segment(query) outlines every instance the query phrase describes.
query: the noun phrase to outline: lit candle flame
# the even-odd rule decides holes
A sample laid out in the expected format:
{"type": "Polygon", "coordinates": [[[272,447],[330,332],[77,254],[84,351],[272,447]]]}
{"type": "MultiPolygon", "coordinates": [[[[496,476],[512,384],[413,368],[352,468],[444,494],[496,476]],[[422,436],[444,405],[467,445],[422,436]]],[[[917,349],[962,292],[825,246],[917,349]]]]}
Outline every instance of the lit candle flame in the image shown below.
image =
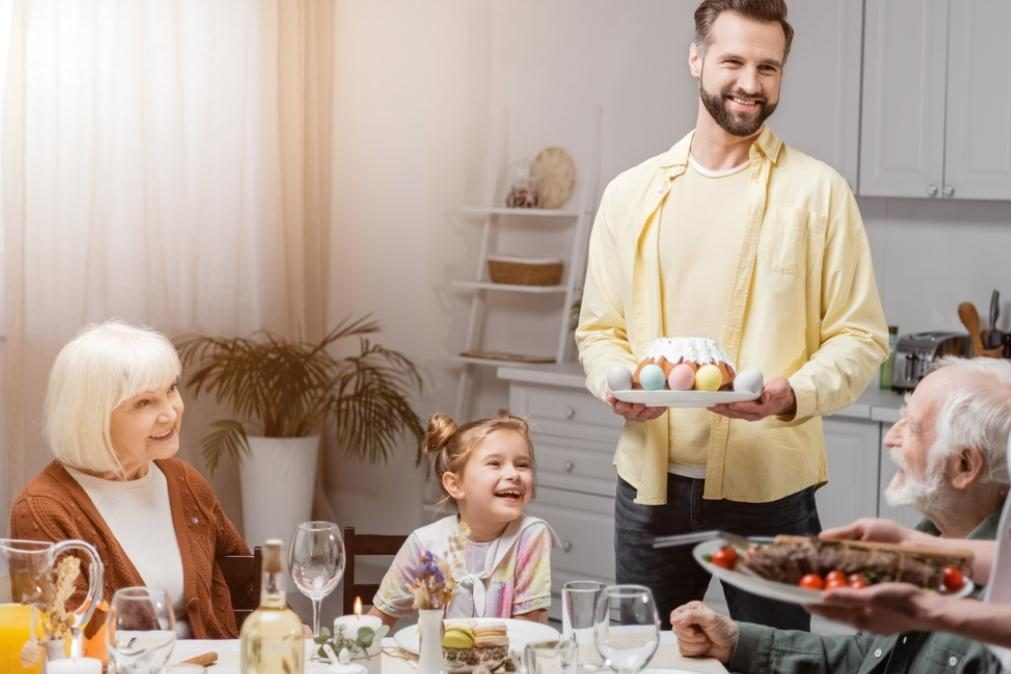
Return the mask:
{"type": "Polygon", "coordinates": [[[353,612],[355,616],[361,616],[362,610],[362,602],[360,597],[356,596],[353,607],[353,612]]]}

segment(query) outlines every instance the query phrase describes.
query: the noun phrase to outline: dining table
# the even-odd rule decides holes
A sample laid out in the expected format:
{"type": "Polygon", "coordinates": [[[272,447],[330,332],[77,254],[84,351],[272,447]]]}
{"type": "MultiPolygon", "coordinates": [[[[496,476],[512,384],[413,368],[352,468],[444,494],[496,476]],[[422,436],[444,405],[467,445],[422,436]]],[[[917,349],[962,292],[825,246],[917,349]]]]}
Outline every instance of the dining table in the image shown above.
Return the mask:
{"type": "MultiPolygon", "coordinates": [[[[195,656],[211,652],[217,655],[217,662],[203,671],[207,674],[240,674],[239,640],[178,640],[176,644],[166,674],[196,674],[202,671],[195,667],[182,668],[175,665],[195,656]]],[[[644,672],[648,674],[677,674],[688,673],[725,674],[729,671],[717,660],[710,658],[688,658],[680,655],[674,634],[668,630],[660,633],[660,640],[655,654],[644,672]]],[[[353,661],[365,667],[367,674],[418,674],[417,657],[399,648],[393,638],[388,637],[383,640],[381,650],[371,657],[353,661]]],[[[307,656],[305,674],[332,674],[340,672],[339,665],[335,666],[326,662],[312,661],[307,656]]],[[[307,641],[307,654],[313,642],[307,641]]],[[[585,674],[592,670],[580,669],[585,674]]]]}

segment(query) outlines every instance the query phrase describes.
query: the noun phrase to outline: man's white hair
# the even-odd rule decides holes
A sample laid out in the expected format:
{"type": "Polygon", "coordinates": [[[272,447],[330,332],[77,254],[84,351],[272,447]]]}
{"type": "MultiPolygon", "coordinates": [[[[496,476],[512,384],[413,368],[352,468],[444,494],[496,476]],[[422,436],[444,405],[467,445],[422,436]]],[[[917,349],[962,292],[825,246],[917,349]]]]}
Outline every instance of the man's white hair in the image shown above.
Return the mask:
{"type": "Polygon", "coordinates": [[[984,455],[986,462],[981,483],[1006,490],[1009,484],[1007,454],[1011,437],[1011,361],[994,358],[972,358],[944,357],[938,361],[934,369],[954,367],[971,376],[972,384],[956,383],[936,417],[936,439],[929,451],[927,466],[939,469],[944,460],[962,448],[970,447],[980,450],[984,455]]]}
{"type": "Polygon", "coordinates": [[[176,349],[167,338],[151,329],[134,326],[121,321],[111,320],[84,329],[60,351],[51,369],[44,407],[44,431],[52,452],[60,462],[74,468],[100,473],[111,472],[122,474],[122,466],[111,442],[110,423],[112,411],[122,402],[144,391],[160,388],[180,377],[181,365],[176,349]]]}

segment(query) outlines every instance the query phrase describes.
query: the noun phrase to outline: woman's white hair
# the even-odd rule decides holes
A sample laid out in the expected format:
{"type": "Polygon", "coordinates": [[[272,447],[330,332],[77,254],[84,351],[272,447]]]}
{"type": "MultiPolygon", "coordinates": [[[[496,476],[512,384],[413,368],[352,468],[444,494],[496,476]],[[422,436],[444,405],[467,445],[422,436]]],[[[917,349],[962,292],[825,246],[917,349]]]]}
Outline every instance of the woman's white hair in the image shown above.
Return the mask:
{"type": "Polygon", "coordinates": [[[50,372],[44,407],[44,433],[53,454],[63,464],[90,472],[122,474],[123,469],[111,442],[110,423],[113,410],[124,401],[144,391],[157,390],[178,378],[181,372],[181,364],[176,349],[168,339],[152,329],[135,326],[119,320],[110,320],[99,324],[86,327],[59,352],[50,372]]]}
{"type": "Polygon", "coordinates": [[[1007,454],[1011,440],[1011,361],[994,358],[966,358],[946,357],[940,360],[934,369],[954,367],[970,375],[976,383],[969,385],[957,385],[948,397],[936,419],[936,441],[930,449],[928,465],[941,466],[943,460],[962,448],[971,447],[982,451],[987,461],[981,482],[1006,491],[1009,484],[1007,454]]]}

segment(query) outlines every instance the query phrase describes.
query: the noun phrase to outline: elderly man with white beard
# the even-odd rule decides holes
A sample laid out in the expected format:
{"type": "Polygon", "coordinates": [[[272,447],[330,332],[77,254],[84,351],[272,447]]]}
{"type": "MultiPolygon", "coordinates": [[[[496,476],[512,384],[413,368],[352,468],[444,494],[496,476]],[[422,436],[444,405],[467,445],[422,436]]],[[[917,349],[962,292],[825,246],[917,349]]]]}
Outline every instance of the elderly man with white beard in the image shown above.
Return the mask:
{"type": "MultiPolygon", "coordinates": [[[[884,494],[891,505],[913,505],[926,518],[917,528],[922,532],[946,538],[994,539],[1003,504],[1008,492],[1007,445],[1011,428],[1011,363],[994,359],[948,359],[926,377],[908,398],[900,419],[889,431],[884,441],[899,470],[884,494]]],[[[938,671],[982,672],[988,670],[986,650],[980,643],[946,633],[909,632],[890,636],[859,634],[848,636],[826,636],[737,622],[714,612],[700,602],[691,602],[672,611],[671,620],[682,655],[717,658],[735,672],[857,672],[866,673],[938,671]]]]}

